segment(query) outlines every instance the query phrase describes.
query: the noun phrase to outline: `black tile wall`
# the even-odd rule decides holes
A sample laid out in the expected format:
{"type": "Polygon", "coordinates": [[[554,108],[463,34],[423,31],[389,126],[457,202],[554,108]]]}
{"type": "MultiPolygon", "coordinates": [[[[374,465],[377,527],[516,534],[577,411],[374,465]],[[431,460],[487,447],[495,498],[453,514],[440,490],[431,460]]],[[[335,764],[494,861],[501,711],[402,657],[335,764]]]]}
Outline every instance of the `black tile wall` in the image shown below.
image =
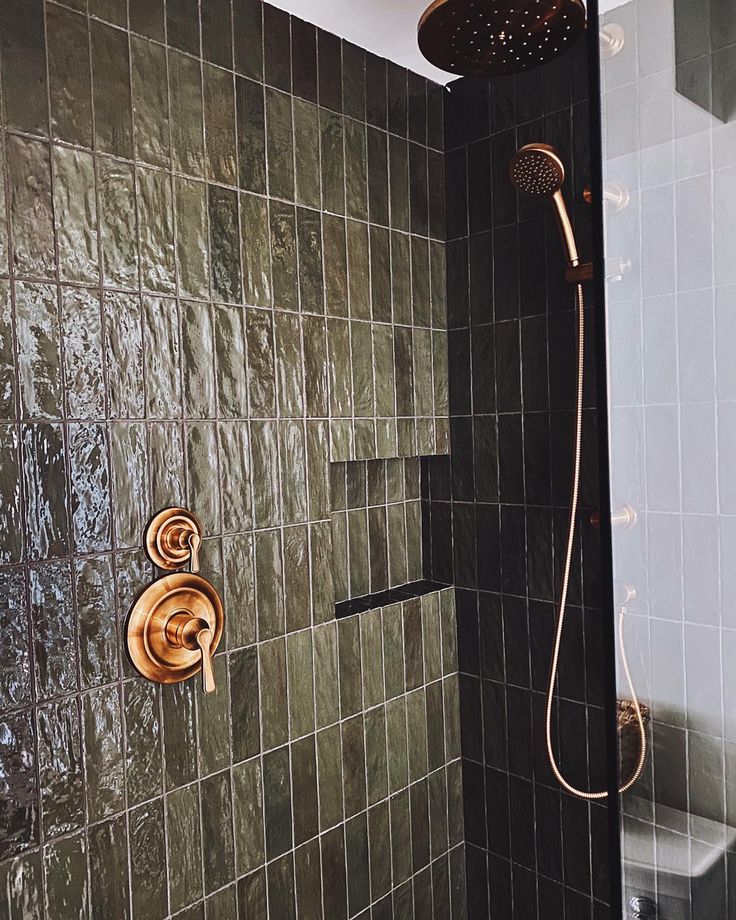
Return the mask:
{"type": "Polygon", "coordinates": [[[0,915],[11,918],[231,918],[465,917],[465,866],[454,594],[439,589],[336,622],[330,462],[346,473],[346,509],[386,519],[386,560],[378,540],[348,575],[373,587],[421,578],[419,457],[449,450],[442,112],[441,89],[257,0],[68,0],[0,0],[0,69],[2,92],[0,215],[0,658],[0,915]],[[225,597],[226,635],[214,663],[218,694],[204,698],[195,683],[162,687],[137,679],[125,655],[123,626],[132,598],[154,575],[140,544],[150,514],[166,504],[187,504],[204,521],[203,570],[225,597]],[[356,497],[347,468],[364,469],[367,493],[356,497]]]}
{"type": "MultiPolygon", "coordinates": [[[[445,108],[447,252],[451,456],[422,460],[425,577],[456,583],[468,905],[471,917],[607,917],[606,806],[581,802],[560,791],[547,763],[544,739],[544,703],[566,531],[572,452],[575,356],[574,291],[565,283],[563,250],[547,203],[517,195],[508,178],[508,162],[518,146],[536,140],[556,145],[569,173],[563,190],[573,210],[584,259],[591,254],[582,194],[588,175],[586,48],[582,43],[547,68],[500,81],[464,80],[453,83],[445,108]]],[[[588,323],[583,484],[567,627],[563,641],[555,742],[565,775],[583,788],[605,787],[602,735],[601,619],[597,589],[601,561],[590,515],[597,504],[594,365],[591,318],[588,323]]]]}

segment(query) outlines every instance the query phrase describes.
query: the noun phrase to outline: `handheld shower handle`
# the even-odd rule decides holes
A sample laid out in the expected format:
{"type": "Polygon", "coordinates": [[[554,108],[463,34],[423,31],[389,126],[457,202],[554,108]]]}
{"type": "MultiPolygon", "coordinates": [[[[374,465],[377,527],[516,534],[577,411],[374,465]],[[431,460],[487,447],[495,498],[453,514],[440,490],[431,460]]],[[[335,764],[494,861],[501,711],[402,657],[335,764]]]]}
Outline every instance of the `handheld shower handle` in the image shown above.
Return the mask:
{"type": "Polygon", "coordinates": [[[558,225],[567,253],[568,262],[570,267],[577,267],[580,261],[575,238],[574,232],[567,207],[561,189],[557,189],[551,197],[558,225]]]}

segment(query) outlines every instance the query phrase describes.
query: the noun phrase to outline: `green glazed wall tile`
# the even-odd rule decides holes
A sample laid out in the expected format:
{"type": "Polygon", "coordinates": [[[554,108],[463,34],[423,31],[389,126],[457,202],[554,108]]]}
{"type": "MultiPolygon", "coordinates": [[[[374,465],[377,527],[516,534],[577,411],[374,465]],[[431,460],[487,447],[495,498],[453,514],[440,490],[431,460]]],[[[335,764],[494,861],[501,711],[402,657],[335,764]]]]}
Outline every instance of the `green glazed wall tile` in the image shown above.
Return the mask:
{"type": "Polygon", "coordinates": [[[285,527],[283,544],[284,560],[284,584],[286,629],[287,633],[311,626],[309,532],[307,526],[285,527]]]}
{"type": "Polygon", "coordinates": [[[345,154],[346,208],[348,216],[363,221],[368,219],[367,153],[366,129],[365,125],[350,118],[344,120],[345,132],[345,154]]]}
{"type": "Polygon", "coordinates": [[[97,181],[99,208],[101,249],[103,278],[107,285],[126,288],[137,288],[139,284],[139,260],[136,221],[135,188],[133,168],[127,164],[100,156],[97,160],[97,181]]]}
{"type": "Polygon", "coordinates": [[[374,902],[378,901],[391,889],[391,875],[392,871],[390,846],[386,846],[386,841],[390,841],[389,802],[385,800],[368,810],[369,858],[371,885],[371,895],[374,902]]]}
{"type": "Polygon", "coordinates": [[[122,809],[124,804],[124,754],[120,690],[116,685],[91,691],[82,698],[82,710],[84,730],[84,758],[88,814],[93,820],[102,818],[122,809]]]}
{"type": "Polygon", "coordinates": [[[0,742],[0,770],[5,778],[4,805],[4,817],[0,840],[0,858],[11,856],[37,843],[39,836],[39,795],[35,772],[34,740],[30,712],[11,714],[2,721],[2,734],[0,742]]]}
{"type": "Polygon", "coordinates": [[[449,830],[450,846],[454,846],[463,840],[464,832],[464,820],[461,761],[457,760],[450,764],[446,768],[448,799],[449,830]]]}
{"type": "Polygon", "coordinates": [[[5,118],[9,128],[37,134],[46,135],[48,131],[47,86],[46,77],[46,54],[44,44],[44,7],[41,0],[9,0],[0,10],[0,48],[2,52],[2,81],[4,90],[5,118]]]}
{"type": "Polygon", "coordinates": [[[372,418],[375,414],[373,359],[371,324],[362,322],[351,322],[351,343],[353,386],[353,404],[355,417],[372,418]]]}
{"type": "Polygon", "coordinates": [[[348,316],[346,225],[344,219],[325,213],[323,217],[323,240],[325,279],[325,302],[328,315],[337,316],[348,316]]]}
{"type": "Polygon", "coordinates": [[[203,70],[207,176],[209,180],[233,186],[237,183],[235,125],[235,107],[233,75],[205,63],[203,70]]]}
{"type": "Polygon", "coordinates": [[[370,577],[368,542],[368,523],[366,509],[348,512],[348,535],[350,570],[349,587],[349,597],[362,597],[368,594],[370,590],[370,577]]]}
{"type": "Polygon", "coordinates": [[[131,159],[133,153],[132,105],[129,72],[130,64],[128,41],[125,33],[93,20],[90,24],[92,56],[93,95],[95,127],[95,146],[97,150],[131,159]]]}
{"type": "Polygon", "coordinates": [[[279,639],[259,645],[259,664],[261,695],[261,713],[263,748],[268,750],[284,743],[288,740],[288,703],[286,661],[286,649],[284,639],[279,639]]]}
{"type": "Polygon", "coordinates": [[[293,127],[291,97],[267,86],[265,93],[266,107],[268,170],[268,184],[269,194],[273,197],[294,201],[294,174],[293,127]]]}
{"type": "Polygon", "coordinates": [[[170,103],[172,165],[179,171],[196,176],[204,176],[204,159],[203,99],[202,80],[199,62],[173,50],[169,50],[168,59],[170,103]]]}
{"type": "Polygon", "coordinates": [[[393,417],[396,412],[394,368],[394,341],[392,327],[374,324],[373,329],[373,340],[375,371],[375,383],[376,415],[383,417],[393,417]]]}
{"type": "Polygon", "coordinates": [[[183,505],[185,500],[184,493],[185,483],[183,434],[181,424],[174,422],[150,422],[148,431],[149,477],[151,484],[151,507],[156,508],[183,505]]]}
{"type": "Polygon", "coordinates": [[[367,135],[368,195],[369,205],[369,213],[371,222],[385,227],[389,225],[388,158],[387,136],[384,132],[368,126],[367,135]]]}
{"type": "Polygon", "coordinates": [[[223,539],[224,570],[224,601],[229,612],[226,624],[228,648],[235,649],[256,642],[255,558],[254,560],[253,534],[241,534],[223,539]]]}
{"type": "Polygon", "coordinates": [[[460,719],[459,698],[458,677],[456,673],[443,681],[446,742],[447,759],[453,759],[459,757],[461,752],[460,733],[460,719]]]}
{"type": "Polygon", "coordinates": [[[179,316],[176,301],[161,298],[143,297],[143,308],[147,409],[147,418],[177,418],[181,416],[181,358],[179,336],[179,316]]]}
{"type": "Polygon", "coordinates": [[[237,899],[236,888],[234,884],[224,888],[207,898],[206,903],[206,915],[209,920],[229,920],[236,915],[237,908],[236,903],[237,899]]]}
{"type": "Polygon", "coordinates": [[[30,607],[34,653],[34,674],[37,700],[42,700],[77,689],[76,656],[74,649],[74,614],[70,566],[67,561],[58,561],[31,568],[29,575],[30,607]]]}
{"type": "Polygon", "coordinates": [[[409,770],[410,781],[414,782],[427,774],[427,730],[425,690],[419,689],[407,695],[407,716],[408,738],[409,770]]]}
{"type": "Polygon", "coordinates": [[[89,0],[89,10],[90,14],[98,18],[103,19],[116,25],[124,27],[126,24],[127,13],[125,0],[89,0]]]}
{"type": "Polygon", "coordinates": [[[242,875],[251,871],[264,863],[265,859],[263,814],[263,787],[260,760],[256,758],[241,764],[233,768],[233,788],[236,864],[237,875],[242,875]]]}
{"type": "Polygon", "coordinates": [[[168,88],[165,50],[162,46],[131,36],[132,99],[134,122],[134,144],[136,158],[152,165],[167,167],[170,162],[170,145],[168,107],[168,88]]]}
{"type": "Polygon", "coordinates": [[[306,421],[308,476],[307,482],[309,505],[309,520],[320,520],[328,517],[330,504],[329,495],[329,445],[327,424],[322,421],[306,421]]]}
{"type": "Polygon", "coordinates": [[[447,336],[445,332],[433,332],[432,339],[432,353],[434,388],[434,411],[437,416],[448,416],[448,367],[447,336]]]}
{"type": "Polygon", "coordinates": [[[361,814],[346,823],[345,832],[348,893],[349,912],[352,917],[370,904],[369,860],[367,821],[367,814],[361,814]]]}
{"type": "Polygon", "coordinates": [[[272,314],[267,311],[248,307],[245,311],[249,404],[251,417],[272,418],[276,415],[275,396],[275,364],[272,314]]]}
{"type": "Polygon", "coordinates": [[[320,626],[314,630],[313,635],[315,679],[316,711],[317,728],[320,728],[331,724],[339,719],[339,697],[337,647],[337,631],[335,621],[320,626]]]}
{"type": "Polygon", "coordinates": [[[112,527],[110,501],[109,455],[106,429],[104,425],[72,424],[68,427],[70,466],[70,491],[73,541],[76,552],[83,553],[102,551],[111,548],[112,527]]]}
{"type": "Polygon", "coordinates": [[[107,555],[79,560],[75,566],[80,670],[83,689],[115,680],[118,675],[118,632],[115,610],[111,559],[107,555]]]}
{"type": "Polygon", "coordinates": [[[289,747],[283,747],[265,754],[263,758],[263,772],[266,852],[267,859],[272,859],[288,851],[293,846],[292,825],[292,816],[289,747]]]}
{"type": "Polygon", "coordinates": [[[202,54],[204,59],[220,66],[232,69],[233,65],[233,53],[231,23],[231,5],[229,0],[215,0],[201,11],[202,27],[202,54]]]}
{"type": "MultiPolygon", "coordinates": [[[[392,301],[394,322],[409,325],[412,321],[411,299],[410,246],[410,239],[406,234],[391,232],[392,291],[392,301]]],[[[400,332],[397,328],[396,333],[400,332]]]]}
{"type": "Polygon", "coordinates": [[[346,818],[356,814],[366,808],[366,779],[364,727],[364,717],[360,714],[341,723],[342,732],[344,797],[346,818]]]}
{"type": "Polygon", "coordinates": [[[408,146],[406,141],[389,134],[390,212],[391,210],[391,228],[407,231],[409,227],[409,185],[408,162],[408,146]]]}
{"type": "Polygon", "coordinates": [[[369,806],[386,797],[388,793],[388,769],[386,745],[386,728],[385,709],[380,706],[365,712],[365,739],[366,765],[367,797],[369,806]]]}
{"type": "Polygon", "coordinates": [[[345,175],[344,152],[344,123],[342,117],[321,108],[319,114],[320,120],[322,187],[322,205],[324,210],[337,214],[345,214],[345,175]]]}
{"type": "Polygon", "coordinates": [[[125,816],[120,816],[90,828],[89,834],[90,892],[91,916],[109,918],[113,920],[130,920],[131,915],[127,892],[129,883],[128,866],[128,843],[125,816]]]}
{"type": "Polygon", "coordinates": [[[352,419],[331,419],[330,425],[331,460],[334,462],[346,461],[354,455],[354,447],[353,424],[352,419]]]}
{"type": "Polygon", "coordinates": [[[218,405],[222,416],[234,418],[247,418],[247,389],[245,359],[245,340],[244,317],[243,310],[236,307],[217,306],[214,311],[215,321],[215,344],[217,360],[217,373],[218,405]]]}
{"type": "Polygon", "coordinates": [[[256,646],[231,653],[229,660],[231,695],[232,752],[233,762],[239,762],[260,753],[260,706],[258,680],[259,676],[259,667],[256,646]]]}
{"type": "Polygon", "coordinates": [[[330,405],[331,416],[348,417],[352,416],[352,386],[350,360],[350,327],[347,321],[329,319],[327,325],[328,356],[330,405]]]}
{"type": "Polygon", "coordinates": [[[403,622],[401,604],[395,604],[382,609],[384,662],[386,699],[392,699],[405,691],[404,681],[403,640],[402,628],[403,622]]]}
{"type": "Polygon", "coordinates": [[[150,515],[147,501],[145,456],[146,442],[145,426],[141,423],[115,423],[110,426],[111,455],[114,496],[114,526],[118,547],[139,545],[146,522],[150,515]]]}
{"type": "Polygon", "coordinates": [[[295,866],[295,883],[297,902],[300,911],[314,920],[322,920],[321,873],[319,839],[314,839],[295,850],[294,858],[295,866]]]}
{"type": "Polygon", "coordinates": [[[67,417],[75,418],[99,418],[105,415],[105,396],[103,372],[103,353],[101,311],[99,295],[95,292],[77,288],[63,287],[61,295],[61,319],[64,362],[63,370],[67,417]]]}
{"type": "Polygon", "coordinates": [[[443,676],[442,665],[441,628],[440,619],[440,594],[431,593],[421,598],[422,616],[422,624],[424,659],[424,668],[425,678],[427,682],[438,680],[443,676]]]}
{"type": "Polygon", "coordinates": [[[0,419],[11,421],[18,417],[15,349],[11,316],[12,318],[10,284],[7,280],[0,280],[0,305],[4,318],[0,320],[0,419]]]}
{"type": "Polygon", "coordinates": [[[216,413],[215,396],[214,348],[212,311],[208,305],[189,302],[181,304],[182,324],[182,348],[183,360],[182,365],[184,413],[185,418],[212,418],[216,413]]]}
{"type": "Polygon", "coordinates": [[[406,722],[406,699],[402,696],[389,701],[386,706],[386,724],[389,792],[394,793],[408,784],[408,748],[406,722]]]}
{"type": "Polygon", "coordinates": [[[411,232],[426,236],[428,232],[428,185],[427,150],[414,143],[409,143],[410,202],[411,222],[411,232]]]}
{"type": "Polygon", "coordinates": [[[220,507],[218,483],[218,477],[212,475],[212,471],[218,469],[218,443],[216,426],[211,423],[190,423],[185,426],[185,438],[188,476],[187,489],[188,506],[194,509],[206,532],[218,532],[220,525],[220,507]]]}
{"type": "Polygon", "coordinates": [[[447,329],[447,287],[446,268],[445,247],[438,242],[430,241],[430,282],[432,313],[432,327],[439,329],[447,329]]]}
{"type": "Polygon", "coordinates": [[[314,624],[326,622],[334,615],[335,589],[332,577],[331,560],[332,545],[331,540],[331,526],[329,521],[310,525],[310,555],[312,583],[312,602],[313,620],[314,624]]]}
{"type": "Polygon", "coordinates": [[[375,322],[390,323],[392,319],[391,259],[390,248],[390,231],[384,228],[370,225],[370,257],[372,300],[372,317],[375,322]]]}
{"type": "Polygon", "coordinates": [[[441,768],[445,762],[443,696],[442,685],[440,681],[428,685],[426,689],[428,767],[430,771],[441,768]]]}
{"type": "Polygon", "coordinates": [[[202,811],[202,840],[205,892],[210,893],[226,884],[234,875],[234,845],[233,840],[230,774],[225,772],[209,777],[202,781],[200,788],[203,801],[207,802],[207,808],[202,811]]]}
{"type": "Polygon", "coordinates": [[[386,507],[371,507],[368,512],[368,534],[370,554],[370,576],[371,594],[389,588],[388,565],[388,541],[386,507]]]}
{"type": "Polygon", "coordinates": [[[332,569],[335,594],[337,602],[349,599],[350,593],[348,559],[348,524],[347,515],[343,513],[337,513],[332,515],[331,525],[332,529],[332,550],[333,562],[332,569]]]}
{"type": "Polygon", "coordinates": [[[172,913],[202,896],[201,854],[201,844],[199,804],[196,786],[186,786],[166,796],[166,826],[169,872],[169,896],[172,913]]]}
{"type": "Polygon", "coordinates": [[[140,259],[142,288],[163,293],[175,293],[175,254],[173,220],[173,194],[171,180],[168,174],[155,170],[137,168],[136,173],[140,259]]]}
{"type": "Polygon", "coordinates": [[[342,786],[343,780],[341,750],[341,737],[339,724],[335,724],[317,733],[318,782],[319,786],[320,826],[322,831],[334,826],[343,819],[343,805],[342,786]]]}
{"type": "Polygon", "coordinates": [[[429,252],[427,240],[416,236],[411,236],[411,272],[413,321],[415,326],[430,326],[431,313],[429,283],[429,252]]]}
{"type": "Polygon", "coordinates": [[[345,618],[338,621],[338,635],[341,715],[343,719],[360,711],[362,707],[362,684],[360,638],[360,629],[358,620],[354,618],[345,618]]]}
{"type": "Polygon", "coordinates": [[[176,214],[176,255],[177,259],[179,292],[182,297],[207,298],[209,291],[209,267],[208,222],[206,187],[203,183],[176,178],[174,187],[176,214]]]}
{"type": "MultiPolygon", "coordinates": [[[[301,311],[313,313],[324,313],[324,298],[322,244],[322,226],[319,212],[303,208],[297,208],[298,253],[299,259],[299,282],[301,311]]],[[[309,159],[308,156],[300,159],[309,159]]]]}
{"type": "Polygon", "coordinates": [[[289,853],[269,864],[266,869],[268,890],[269,905],[274,915],[280,917],[284,920],[296,920],[296,914],[294,892],[293,855],[289,853]]]}
{"type": "Polygon", "coordinates": [[[364,614],[360,617],[361,646],[363,681],[363,697],[365,709],[375,706],[384,701],[382,630],[380,608],[364,614]]]}
{"type": "Polygon", "coordinates": [[[27,616],[24,573],[19,569],[4,571],[0,576],[0,597],[2,601],[0,608],[0,625],[6,638],[0,652],[0,695],[3,710],[29,703],[31,699],[31,671],[29,641],[27,633],[27,616]]]}
{"type": "Polygon", "coordinates": [[[407,583],[408,577],[406,551],[406,527],[404,506],[400,504],[388,506],[389,573],[390,585],[399,585],[407,583]]]}
{"type": "Polygon", "coordinates": [[[21,399],[24,416],[58,418],[62,413],[60,334],[56,289],[49,285],[18,282],[15,286],[16,302],[16,328],[21,399]]]}
{"type": "Polygon", "coordinates": [[[220,437],[220,467],[222,483],[221,494],[223,522],[223,528],[225,532],[241,531],[249,529],[252,525],[252,516],[249,471],[250,464],[249,437],[249,430],[246,422],[222,422],[218,425],[220,437]]]}
{"type": "Polygon", "coordinates": [[[198,689],[191,681],[162,687],[162,704],[164,731],[164,754],[166,789],[181,787],[197,778],[197,729],[194,694],[198,689]]]}
{"type": "Polygon", "coordinates": [[[79,834],[47,844],[43,850],[44,902],[47,916],[68,917],[72,920],[84,920],[88,917],[89,905],[89,889],[87,863],[87,844],[84,834],[79,834]]]}
{"type": "Polygon", "coordinates": [[[292,776],[294,811],[294,845],[297,846],[304,841],[311,839],[319,832],[319,816],[315,736],[311,734],[294,743],[291,748],[292,776]]]}
{"type": "Polygon", "coordinates": [[[446,776],[443,768],[430,774],[428,778],[429,802],[431,819],[430,826],[430,849],[433,860],[437,858],[448,850],[448,817],[446,776]]]}
{"type": "Polygon", "coordinates": [[[457,630],[454,589],[450,588],[440,592],[440,607],[442,646],[443,672],[446,676],[457,671],[457,630]]]}
{"type": "Polygon", "coordinates": [[[237,192],[218,186],[208,185],[208,203],[210,226],[211,268],[211,283],[213,299],[231,303],[240,303],[242,299],[239,233],[238,199],[237,192]]]}
{"type": "Polygon", "coordinates": [[[277,525],[280,521],[279,484],[278,443],[278,430],[277,423],[272,421],[251,421],[251,434],[254,498],[254,511],[255,527],[260,528],[277,525]]]}
{"type": "Polygon", "coordinates": [[[303,421],[280,421],[279,426],[279,441],[281,464],[281,481],[283,520],[285,524],[299,523],[307,519],[306,454],[305,435],[303,421]]]}
{"type": "Polygon", "coordinates": [[[126,747],[126,778],[127,800],[129,805],[140,803],[161,793],[162,779],[160,698],[157,686],[140,678],[124,684],[124,700],[126,747]]]}
{"type": "Polygon", "coordinates": [[[54,146],[52,152],[54,175],[54,208],[61,277],[65,280],[93,283],[97,283],[99,278],[98,243],[94,163],[92,155],[85,152],[54,146]]]}
{"type": "Polygon", "coordinates": [[[230,737],[230,690],[228,680],[228,664],[225,656],[217,655],[213,663],[213,669],[217,691],[211,694],[203,694],[198,686],[196,695],[199,727],[199,761],[200,775],[204,776],[224,768],[230,763],[231,756],[230,737]]]}
{"type": "Polygon", "coordinates": [[[154,920],[166,914],[167,906],[166,877],[159,867],[165,866],[165,849],[163,799],[159,799],[131,810],[129,818],[131,865],[131,884],[133,911],[134,917],[144,920],[154,920]]]}
{"type": "Polygon", "coordinates": [[[309,151],[318,152],[320,139],[319,122],[320,112],[316,106],[295,98],[293,102],[294,144],[296,155],[296,199],[299,203],[319,210],[321,202],[321,183],[319,158],[315,155],[301,155],[309,151]]]}
{"type": "Polygon", "coordinates": [[[238,892],[238,903],[240,914],[247,920],[256,920],[266,915],[267,909],[267,901],[265,868],[262,868],[239,880],[237,888],[238,892]]]}
{"type": "Polygon", "coordinates": [[[412,869],[410,823],[409,798],[408,790],[404,790],[389,800],[390,809],[391,845],[394,885],[403,881],[411,876],[412,869]]]}
{"type": "Polygon", "coordinates": [[[361,222],[348,220],[346,224],[347,232],[348,278],[350,314],[353,319],[371,319],[370,295],[370,266],[368,226],[361,222]]]}
{"type": "Polygon", "coordinates": [[[303,363],[301,337],[301,324],[298,317],[283,313],[277,311],[274,318],[276,354],[276,367],[278,386],[278,400],[279,412],[282,417],[300,417],[304,414],[303,379],[303,363]]]}
{"type": "Polygon", "coordinates": [[[311,632],[305,630],[287,636],[287,654],[290,738],[298,738],[314,730],[314,703],[312,641],[311,632]]]}
{"type": "Polygon", "coordinates": [[[276,530],[257,532],[255,545],[258,625],[258,636],[260,641],[285,634],[285,616],[283,592],[283,569],[281,532],[276,530]]]}
{"type": "Polygon", "coordinates": [[[9,187],[9,202],[11,226],[13,233],[13,257],[16,273],[47,279],[53,276],[54,248],[50,162],[49,145],[11,135],[6,138],[6,156],[9,187]]]}
{"type": "Polygon", "coordinates": [[[346,897],[345,857],[344,832],[342,827],[338,827],[326,834],[320,839],[322,863],[322,877],[324,901],[324,911],[325,917],[345,918],[347,916],[346,897]]]}
{"type": "Polygon", "coordinates": [[[84,820],[84,797],[81,743],[78,705],[76,699],[69,699],[39,709],[37,717],[38,745],[38,762],[40,782],[42,823],[45,838],[51,838],[80,827],[84,820]]]}
{"type": "Polygon", "coordinates": [[[265,106],[263,85],[236,76],[236,98],[238,130],[239,183],[241,188],[262,194],[266,193],[266,153],[265,130],[265,106]]]}
{"type": "Polygon", "coordinates": [[[270,250],[270,227],[267,202],[255,195],[241,194],[242,257],[243,285],[245,302],[250,305],[268,307],[272,302],[272,294],[270,250]]]}
{"type": "Polygon", "coordinates": [[[298,292],[297,246],[295,207],[276,201],[271,201],[270,210],[270,224],[273,277],[273,298],[274,306],[280,309],[295,311],[299,309],[298,292]]]}

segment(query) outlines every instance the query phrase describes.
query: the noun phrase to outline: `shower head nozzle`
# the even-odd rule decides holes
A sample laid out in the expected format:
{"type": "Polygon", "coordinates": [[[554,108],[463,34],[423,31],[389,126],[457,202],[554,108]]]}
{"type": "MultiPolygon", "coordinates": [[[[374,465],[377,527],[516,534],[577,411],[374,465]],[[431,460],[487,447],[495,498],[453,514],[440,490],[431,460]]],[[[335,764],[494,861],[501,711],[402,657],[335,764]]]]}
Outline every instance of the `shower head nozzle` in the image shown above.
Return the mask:
{"type": "Polygon", "coordinates": [[[553,195],[562,187],[565,177],[565,171],[563,162],[553,147],[540,143],[527,144],[519,149],[510,162],[509,173],[511,181],[518,191],[537,197],[548,197],[553,195]]]}
{"type": "Polygon", "coordinates": [[[422,16],[418,29],[418,43],[422,54],[438,68],[458,76],[496,76],[519,73],[542,65],[556,57],[572,45],[585,29],[586,13],[582,0],[434,0],[422,16]]]}

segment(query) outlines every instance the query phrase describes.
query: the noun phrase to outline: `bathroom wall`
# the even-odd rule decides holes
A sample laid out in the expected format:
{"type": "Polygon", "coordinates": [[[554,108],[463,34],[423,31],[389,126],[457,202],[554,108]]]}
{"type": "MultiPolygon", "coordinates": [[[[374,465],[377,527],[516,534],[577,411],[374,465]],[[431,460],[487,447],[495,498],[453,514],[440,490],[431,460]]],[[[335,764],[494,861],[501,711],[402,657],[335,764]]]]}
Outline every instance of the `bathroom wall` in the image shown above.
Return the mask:
{"type": "Polygon", "coordinates": [[[335,602],[366,586],[400,587],[421,575],[417,459],[449,450],[442,90],[426,81],[255,0],[134,0],[1,0],[0,71],[2,82],[0,254],[0,915],[12,918],[316,918],[465,917],[465,870],[454,596],[451,590],[408,589],[390,604],[335,621],[335,602]],[[124,623],[132,598],[156,576],[141,549],[146,521],[168,503],[189,506],[204,524],[203,572],[223,594],[227,630],[215,661],[216,695],[204,697],[196,681],[162,687],[137,678],[125,655],[124,623]],[[388,527],[350,533],[347,582],[333,538],[333,515],[360,509],[388,527]],[[356,498],[347,470],[357,464],[376,489],[356,498]],[[390,549],[381,570],[381,539],[390,549]]]}
{"type": "MultiPolygon", "coordinates": [[[[518,146],[538,140],[555,145],[567,166],[564,194],[573,207],[583,258],[590,258],[589,220],[582,194],[588,180],[589,148],[585,42],[580,41],[572,52],[542,69],[514,78],[454,82],[446,105],[447,257],[450,373],[451,457],[424,460],[423,506],[426,576],[457,584],[461,713],[469,910],[471,917],[607,917],[606,810],[561,793],[548,765],[544,739],[544,704],[568,516],[575,397],[576,335],[573,289],[565,282],[563,249],[548,203],[517,195],[508,178],[508,163],[518,146]]],[[[581,508],[559,682],[555,745],[566,776],[583,788],[605,788],[602,673],[603,654],[598,576],[602,562],[590,515],[597,506],[597,442],[595,410],[593,318],[588,315],[581,508]]]]}

